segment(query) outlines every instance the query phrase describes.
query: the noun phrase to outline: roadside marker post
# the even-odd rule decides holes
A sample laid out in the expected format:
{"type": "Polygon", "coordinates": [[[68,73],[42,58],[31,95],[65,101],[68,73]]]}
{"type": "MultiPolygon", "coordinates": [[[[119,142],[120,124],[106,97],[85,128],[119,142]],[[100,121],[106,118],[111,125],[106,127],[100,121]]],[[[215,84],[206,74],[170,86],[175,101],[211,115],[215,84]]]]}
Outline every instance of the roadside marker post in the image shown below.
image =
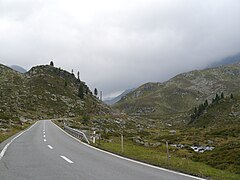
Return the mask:
{"type": "Polygon", "coordinates": [[[123,134],[121,134],[121,150],[122,154],[124,150],[123,147],[123,134]]]}
{"type": "Polygon", "coordinates": [[[166,145],[167,155],[167,160],[169,160],[170,156],[169,154],[168,141],[166,141],[166,145]]]}
{"type": "Polygon", "coordinates": [[[96,137],[96,131],[94,131],[93,134],[93,142],[95,145],[96,137]]]}

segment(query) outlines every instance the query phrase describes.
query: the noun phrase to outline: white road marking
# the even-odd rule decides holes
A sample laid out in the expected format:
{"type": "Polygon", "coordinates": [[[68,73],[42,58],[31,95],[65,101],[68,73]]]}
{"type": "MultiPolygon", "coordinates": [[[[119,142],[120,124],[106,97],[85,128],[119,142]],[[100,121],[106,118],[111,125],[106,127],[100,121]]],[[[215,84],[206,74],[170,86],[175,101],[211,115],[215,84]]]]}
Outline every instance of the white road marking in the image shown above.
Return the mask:
{"type": "Polygon", "coordinates": [[[71,164],[74,163],[74,162],[69,159],[68,158],[64,156],[59,156],[62,158],[66,161],[71,164]]]}
{"type": "Polygon", "coordinates": [[[44,139],[44,142],[46,142],[46,139],[44,139]]]}
{"type": "Polygon", "coordinates": [[[67,135],[71,137],[77,141],[88,147],[104,153],[110,155],[117,157],[117,158],[132,162],[138,164],[149,167],[160,170],[175,174],[181,175],[187,177],[189,177],[195,179],[201,180],[205,180],[205,179],[198,177],[182,173],[167,169],[159,167],[145,163],[138,161],[127,158],[111,153],[97,148],[83,142],[69,134],[62,129],[54,123],[51,121],[55,126],[67,135]]]}
{"type": "Polygon", "coordinates": [[[45,131],[45,120],[43,120],[43,131],[45,131]]]}
{"type": "Polygon", "coordinates": [[[1,160],[5,153],[7,149],[12,142],[19,137],[24,133],[30,130],[37,122],[35,122],[31,127],[22,132],[12,139],[11,140],[10,142],[6,144],[0,154],[0,160],[1,160]]]}
{"type": "Polygon", "coordinates": [[[45,134],[45,131],[43,131],[43,134],[45,134]]]}
{"type": "Polygon", "coordinates": [[[47,135],[43,135],[44,139],[46,136],[47,135]]]}
{"type": "Polygon", "coordinates": [[[52,149],[54,148],[50,145],[47,146],[51,149],[52,149]]]}

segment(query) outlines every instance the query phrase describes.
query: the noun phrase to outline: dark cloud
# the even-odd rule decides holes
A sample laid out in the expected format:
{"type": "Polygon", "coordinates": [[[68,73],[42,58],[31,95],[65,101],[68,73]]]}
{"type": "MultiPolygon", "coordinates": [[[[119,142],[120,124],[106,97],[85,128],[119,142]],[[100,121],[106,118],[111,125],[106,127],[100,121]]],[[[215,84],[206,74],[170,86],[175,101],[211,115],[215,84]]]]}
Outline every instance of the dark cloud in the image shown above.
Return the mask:
{"type": "Polygon", "coordinates": [[[110,95],[123,90],[134,87],[149,81],[163,81],[178,73],[189,70],[204,67],[208,64],[222,58],[239,52],[240,42],[240,4],[239,0],[191,0],[124,0],[118,1],[104,0],[100,1],[96,0],[85,1],[81,0],[51,0],[47,1],[33,0],[0,0],[0,59],[3,64],[17,64],[27,68],[39,64],[46,64],[53,59],[56,65],[68,70],[80,71],[81,78],[92,88],[96,87],[103,91],[105,95],[110,95]]]}

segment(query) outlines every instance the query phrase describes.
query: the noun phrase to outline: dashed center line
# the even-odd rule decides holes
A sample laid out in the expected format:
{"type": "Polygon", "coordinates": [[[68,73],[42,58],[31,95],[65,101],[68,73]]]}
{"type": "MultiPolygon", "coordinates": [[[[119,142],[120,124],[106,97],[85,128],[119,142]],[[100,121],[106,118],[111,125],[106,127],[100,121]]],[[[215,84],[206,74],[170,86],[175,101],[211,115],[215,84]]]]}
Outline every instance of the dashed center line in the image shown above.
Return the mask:
{"type": "Polygon", "coordinates": [[[44,139],[46,136],[47,135],[43,135],[44,139]]]}
{"type": "Polygon", "coordinates": [[[43,131],[43,134],[45,134],[45,131],[43,131]]]}
{"type": "Polygon", "coordinates": [[[43,122],[43,131],[45,131],[45,119],[43,122]]]}
{"type": "Polygon", "coordinates": [[[44,142],[46,142],[46,139],[44,139],[44,142]]]}
{"type": "Polygon", "coordinates": [[[74,162],[69,159],[68,158],[64,156],[59,156],[62,158],[66,161],[71,164],[74,163],[74,162]]]}
{"type": "Polygon", "coordinates": [[[52,149],[54,148],[50,145],[47,146],[51,149],[52,149]]]}

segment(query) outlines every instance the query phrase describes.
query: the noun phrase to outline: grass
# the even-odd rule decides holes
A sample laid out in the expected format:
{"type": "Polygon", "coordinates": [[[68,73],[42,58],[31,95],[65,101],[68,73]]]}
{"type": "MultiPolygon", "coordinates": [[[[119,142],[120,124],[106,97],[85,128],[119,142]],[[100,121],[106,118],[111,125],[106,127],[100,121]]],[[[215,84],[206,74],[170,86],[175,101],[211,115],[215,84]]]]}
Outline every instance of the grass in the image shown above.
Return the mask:
{"type": "Polygon", "coordinates": [[[111,143],[109,142],[101,142],[97,147],[117,154],[137,160],[148,163],[154,165],[170,169],[202,177],[214,179],[214,180],[227,179],[231,180],[240,179],[240,175],[235,174],[225,170],[220,170],[200,162],[195,162],[190,159],[177,157],[171,154],[171,158],[169,160],[167,159],[166,150],[166,146],[164,145],[158,148],[147,148],[142,146],[136,145],[132,142],[128,140],[127,139],[124,143],[124,152],[122,153],[121,151],[120,140],[116,138],[111,143]]]}
{"type": "Polygon", "coordinates": [[[5,132],[1,130],[0,133],[0,143],[1,143],[12,136],[23,130],[27,128],[34,123],[32,123],[32,122],[30,123],[25,123],[22,127],[20,126],[14,126],[6,130],[8,131],[5,132]]]}
{"type": "MultiPolygon", "coordinates": [[[[153,127],[149,129],[146,126],[152,125],[153,121],[138,119],[141,131],[137,131],[135,120],[127,120],[125,125],[127,129],[124,129],[124,151],[122,154],[120,143],[119,131],[106,133],[105,131],[100,131],[102,139],[100,145],[96,144],[94,146],[126,157],[162,167],[210,179],[240,179],[240,176],[238,168],[239,159],[238,152],[239,145],[235,142],[238,142],[235,136],[238,132],[239,129],[236,127],[232,129],[233,136],[226,136],[226,130],[214,129],[216,130],[205,128],[205,129],[190,127],[192,128],[180,129],[174,134],[169,133],[170,128],[162,127],[159,124],[153,123],[159,128],[153,127]],[[207,140],[212,140],[215,148],[213,152],[196,153],[188,147],[182,149],[169,146],[169,151],[171,156],[170,160],[167,159],[165,142],[167,139],[171,143],[176,143],[192,145],[195,144],[204,145],[208,145],[207,140]],[[132,139],[134,137],[141,137],[142,140],[151,143],[159,142],[161,145],[157,147],[150,146],[149,148],[135,143],[132,139]]],[[[92,127],[97,127],[97,125],[90,121],[88,129],[86,125],[81,125],[82,117],[69,122],[71,127],[89,130],[92,127]]],[[[106,129],[121,129],[109,121],[104,120],[112,117],[98,117],[102,120],[97,123],[102,123],[106,129]]],[[[58,122],[58,126],[62,124],[58,122]]]]}

